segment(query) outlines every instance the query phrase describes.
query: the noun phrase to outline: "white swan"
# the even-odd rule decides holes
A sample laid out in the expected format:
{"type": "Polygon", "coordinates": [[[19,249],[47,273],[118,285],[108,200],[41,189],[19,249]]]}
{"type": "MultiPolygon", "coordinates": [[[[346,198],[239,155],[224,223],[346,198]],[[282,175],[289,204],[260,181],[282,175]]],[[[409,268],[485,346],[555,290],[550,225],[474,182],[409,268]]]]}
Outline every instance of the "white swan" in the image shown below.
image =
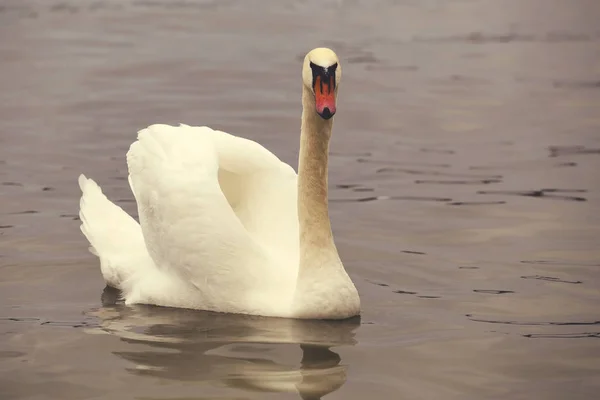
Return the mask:
{"type": "Polygon", "coordinates": [[[327,167],[329,145],[341,72],[338,56],[328,48],[317,48],[307,54],[303,63],[302,119],[298,176],[293,169],[256,142],[204,127],[153,125],[139,132],[127,155],[130,185],[137,202],[140,224],[105,197],[98,184],[82,175],[78,178],[82,194],[80,205],[81,229],[91,245],[90,250],[100,258],[102,274],[108,285],[121,289],[126,304],[144,304],[266,316],[311,319],[345,319],[360,313],[359,295],[343,266],[334,243],[328,212],[327,167]]]}

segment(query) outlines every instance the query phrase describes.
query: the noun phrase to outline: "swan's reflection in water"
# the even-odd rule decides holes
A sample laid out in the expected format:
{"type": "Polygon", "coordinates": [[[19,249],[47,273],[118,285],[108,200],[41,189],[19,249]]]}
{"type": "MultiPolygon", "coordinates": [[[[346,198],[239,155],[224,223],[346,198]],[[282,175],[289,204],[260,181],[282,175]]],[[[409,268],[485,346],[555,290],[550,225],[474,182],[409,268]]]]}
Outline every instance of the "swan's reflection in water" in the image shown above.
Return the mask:
{"type": "Polygon", "coordinates": [[[340,388],[346,380],[346,367],[332,347],[355,344],[355,330],[360,324],[359,318],[343,321],[307,321],[222,314],[196,311],[145,306],[126,307],[116,302],[116,294],[113,289],[105,289],[102,299],[104,307],[91,313],[99,318],[101,330],[118,336],[128,343],[145,345],[130,351],[121,351],[114,354],[133,363],[130,372],[142,376],[184,381],[213,381],[233,388],[265,392],[287,392],[298,393],[302,399],[318,399],[340,388]],[[291,357],[293,362],[280,361],[291,357]],[[301,355],[293,356],[300,349],[301,355]]]}

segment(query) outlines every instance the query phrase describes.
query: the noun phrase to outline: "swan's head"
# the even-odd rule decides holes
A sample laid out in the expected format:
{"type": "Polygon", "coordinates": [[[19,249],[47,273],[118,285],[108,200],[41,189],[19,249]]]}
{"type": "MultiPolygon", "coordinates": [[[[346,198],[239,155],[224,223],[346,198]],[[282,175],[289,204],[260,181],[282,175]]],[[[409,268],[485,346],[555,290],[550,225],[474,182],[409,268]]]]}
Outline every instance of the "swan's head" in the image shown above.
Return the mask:
{"type": "Polygon", "coordinates": [[[330,119],[336,113],[336,100],[338,88],[341,78],[341,68],[338,57],[331,49],[325,48],[317,48],[310,51],[305,57],[302,74],[304,84],[314,96],[316,109],[317,114],[326,120],[330,119]]]}

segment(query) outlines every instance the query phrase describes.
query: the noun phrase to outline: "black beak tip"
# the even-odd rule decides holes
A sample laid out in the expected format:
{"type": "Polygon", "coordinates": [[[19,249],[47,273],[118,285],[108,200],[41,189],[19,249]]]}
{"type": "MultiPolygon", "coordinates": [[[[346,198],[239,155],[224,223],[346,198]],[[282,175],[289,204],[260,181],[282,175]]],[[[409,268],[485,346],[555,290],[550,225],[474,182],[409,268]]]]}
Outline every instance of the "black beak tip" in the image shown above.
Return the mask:
{"type": "Polygon", "coordinates": [[[332,113],[328,107],[325,107],[319,114],[323,119],[327,120],[333,117],[334,113],[332,113]]]}

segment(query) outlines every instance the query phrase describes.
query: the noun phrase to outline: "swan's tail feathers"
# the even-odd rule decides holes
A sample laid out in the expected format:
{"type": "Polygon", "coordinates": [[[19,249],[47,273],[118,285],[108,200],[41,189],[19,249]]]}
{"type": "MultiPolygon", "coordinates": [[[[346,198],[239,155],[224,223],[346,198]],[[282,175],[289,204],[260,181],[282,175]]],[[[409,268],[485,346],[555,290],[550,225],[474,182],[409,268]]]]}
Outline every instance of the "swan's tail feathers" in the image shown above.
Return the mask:
{"type": "Polygon", "coordinates": [[[103,276],[106,282],[113,287],[120,288],[120,283],[130,275],[136,268],[143,267],[136,265],[142,258],[147,262],[147,253],[141,228],[137,222],[118,206],[108,200],[98,185],[92,179],[88,179],[82,173],[78,180],[82,195],[80,201],[80,210],[79,215],[82,223],[80,229],[90,243],[90,252],[99,257],[103,276]]]}

